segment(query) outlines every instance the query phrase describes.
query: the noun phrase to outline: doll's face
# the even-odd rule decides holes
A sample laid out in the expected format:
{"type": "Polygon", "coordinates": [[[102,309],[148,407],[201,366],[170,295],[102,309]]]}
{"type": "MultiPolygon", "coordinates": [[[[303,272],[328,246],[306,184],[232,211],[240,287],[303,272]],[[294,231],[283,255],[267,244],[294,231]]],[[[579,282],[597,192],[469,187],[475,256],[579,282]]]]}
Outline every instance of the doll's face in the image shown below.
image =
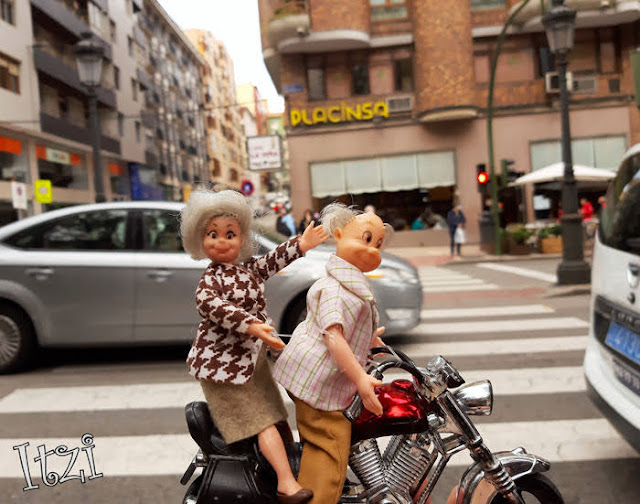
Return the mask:
{"type": "Polygon", "coordinates": [[[228,217],[217,217],[210,220],[207,225],[205,234],[203,240],[203,248],[208,258],[216,263],[233,263],[238,256],[242,245],[243,238],[241,232],[240,226],[234,218],[228,217]]]}
{"type": "Polygon", "coordinates": [[[385,228],[381,219],[376,215],[372,213],[365,213],[357,216],[341,229],[334,230],[334,236],[337,246],[336,255],[345,260],[364,272],[368,272],[373,270],[378,267],[381,261],[380,249],[384,241],[385,235],[385,228]]]}

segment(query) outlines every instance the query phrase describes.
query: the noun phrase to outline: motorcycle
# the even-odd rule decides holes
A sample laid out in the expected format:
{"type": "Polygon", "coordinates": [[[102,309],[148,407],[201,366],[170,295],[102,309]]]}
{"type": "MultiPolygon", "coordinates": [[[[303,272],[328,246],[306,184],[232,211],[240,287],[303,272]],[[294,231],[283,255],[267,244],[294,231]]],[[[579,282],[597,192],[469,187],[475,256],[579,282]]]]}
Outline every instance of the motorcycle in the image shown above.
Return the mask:
{"type": "MultiPolygon", "coordinates": [[[[419,367],[404,353],[385,346],[372,349],[372,355],[386,354],[385,360],[370,361],[367,372],[380,380],[388,370],[398,369],[409,373],[413,379],[399,378],[375,388],[384,411],[379,418],[364,408],[358,394],[343,414],[352,422],[352,445],[348,464],[356,479],[348,478],[343,488],[341,504],[426,504],[451,457],[462,450],[468,450],[474,462],[467,468],[460,480],[455,493],[455,504],[528,504],[533,501],[542,504],[563,504],[562,494],[544,474],[550,469],[550,462],[519,447],[505,452],[490,452],[469,416],[491,414],[493,398],[491,382],[487,380],[466,384],[452,364],[441,356],[436,356],[423,368],[419,367]],[[383,437],[390,437],[386,448],[382,452],[377,441],[383,437]]],[[[190,433],[200,448],[181,480],[186,485],[198,467],[204,468],[203,473],[190,485],[182,504],[241,503],[276,503],[276,475],[259,452],[256,438],[226,445],[214,426],[205,403],[189,403],[186,409],[190,433]]],[[[297,472],[301,451],[300,443],[294,443],[289,431],[281,429],[292,467],[297,472]]]]}

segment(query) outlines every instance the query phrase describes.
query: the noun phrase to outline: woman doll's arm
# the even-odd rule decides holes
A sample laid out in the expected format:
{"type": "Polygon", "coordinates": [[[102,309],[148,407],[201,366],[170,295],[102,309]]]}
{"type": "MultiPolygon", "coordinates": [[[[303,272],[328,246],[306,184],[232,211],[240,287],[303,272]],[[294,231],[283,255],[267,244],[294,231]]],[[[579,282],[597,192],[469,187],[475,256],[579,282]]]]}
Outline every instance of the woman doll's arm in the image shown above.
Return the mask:
{"type": "Polygon", "coordinates": [[[224,298],[222,286],[212,277],[208,275],[203,279],[196,292],[196,304],[198,312],[201,317],[210,321],[216,326],[227,330],[232,329],[237,332],[242,333],[247,333],[250,324],[257,323],[261,323],[261,321],[244,310],[235,305],[224,298]]]}
{"type": "Polygon", "coordinates": [[[374,377],[367,374],[354,355],[349,345],[344,336],[342,326],[338,324],[334,324],[326,329],[324,336],[329,352],[337,364],[339,368],[356,386],[357,390],[361,397],[365,408],[376,415],[381,415],[383,411],[382,405],[375,394],[374,387],[383,383],[374,377]]]}
{"type": "Polygon", "coordinates": [[[303,234],[292,238],[281,244],[272,251],[260,257],[247,260],[244,264],[253,274],[260,277],[265,281],[292,262],[301,257],[309,250],[315,247],[326,240],[329,235],[323,230],[322,226],[314,226],[313,221],[305,230],[303,234]]]}

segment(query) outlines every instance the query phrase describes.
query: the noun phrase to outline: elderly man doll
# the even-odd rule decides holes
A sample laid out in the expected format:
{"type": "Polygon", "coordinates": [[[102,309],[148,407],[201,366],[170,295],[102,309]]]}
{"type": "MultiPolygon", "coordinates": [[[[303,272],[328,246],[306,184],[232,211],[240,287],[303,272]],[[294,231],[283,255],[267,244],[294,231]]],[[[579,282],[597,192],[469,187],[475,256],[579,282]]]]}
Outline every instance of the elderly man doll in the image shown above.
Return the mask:
{"type": "Polygon", "coordinates": [[[298,430],[304,444],[298,483],[313,490],[314,496],[311,502],[319,504],[338,503],[346,475],[351,439],[351,425],[342,413],[357,392],[361,395],[365,408],[377,415],[382,414],[382,407],[375,394],[374,387],[382,382],[368,375],[364,369],[370,348],[383,344],[379,337],[385,328],[377,328],[378,316],[373,295],[364,274],[378,267],[381,261],[380,250],[385,239],[386,228],[380,218],[372,213],[360,213],[335,202],[324,209],[322,215],[323,228],[332,235],[336,242],[336,253],[332,255],[326,267],[327,274],[312,286],[307,295],[307,319],[297,327],[274,368],[274,378],[292,395],[295,405],[298,430]]]}

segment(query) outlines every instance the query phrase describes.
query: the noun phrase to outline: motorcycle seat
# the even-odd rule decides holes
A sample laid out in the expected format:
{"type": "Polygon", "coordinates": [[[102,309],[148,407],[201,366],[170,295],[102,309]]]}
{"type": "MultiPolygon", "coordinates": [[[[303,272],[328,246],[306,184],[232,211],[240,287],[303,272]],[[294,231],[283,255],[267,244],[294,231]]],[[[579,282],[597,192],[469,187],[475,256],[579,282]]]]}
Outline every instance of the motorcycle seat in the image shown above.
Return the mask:
{"type": "Polygon", "coordinates": [[[188,429],[192,438],[198,445],[206,455],[223,454],[227,452],[227,445],[214,423],[209,410],[207,403],[202,401],[190,402],[185,407],[185,412],[188,429]]]}

